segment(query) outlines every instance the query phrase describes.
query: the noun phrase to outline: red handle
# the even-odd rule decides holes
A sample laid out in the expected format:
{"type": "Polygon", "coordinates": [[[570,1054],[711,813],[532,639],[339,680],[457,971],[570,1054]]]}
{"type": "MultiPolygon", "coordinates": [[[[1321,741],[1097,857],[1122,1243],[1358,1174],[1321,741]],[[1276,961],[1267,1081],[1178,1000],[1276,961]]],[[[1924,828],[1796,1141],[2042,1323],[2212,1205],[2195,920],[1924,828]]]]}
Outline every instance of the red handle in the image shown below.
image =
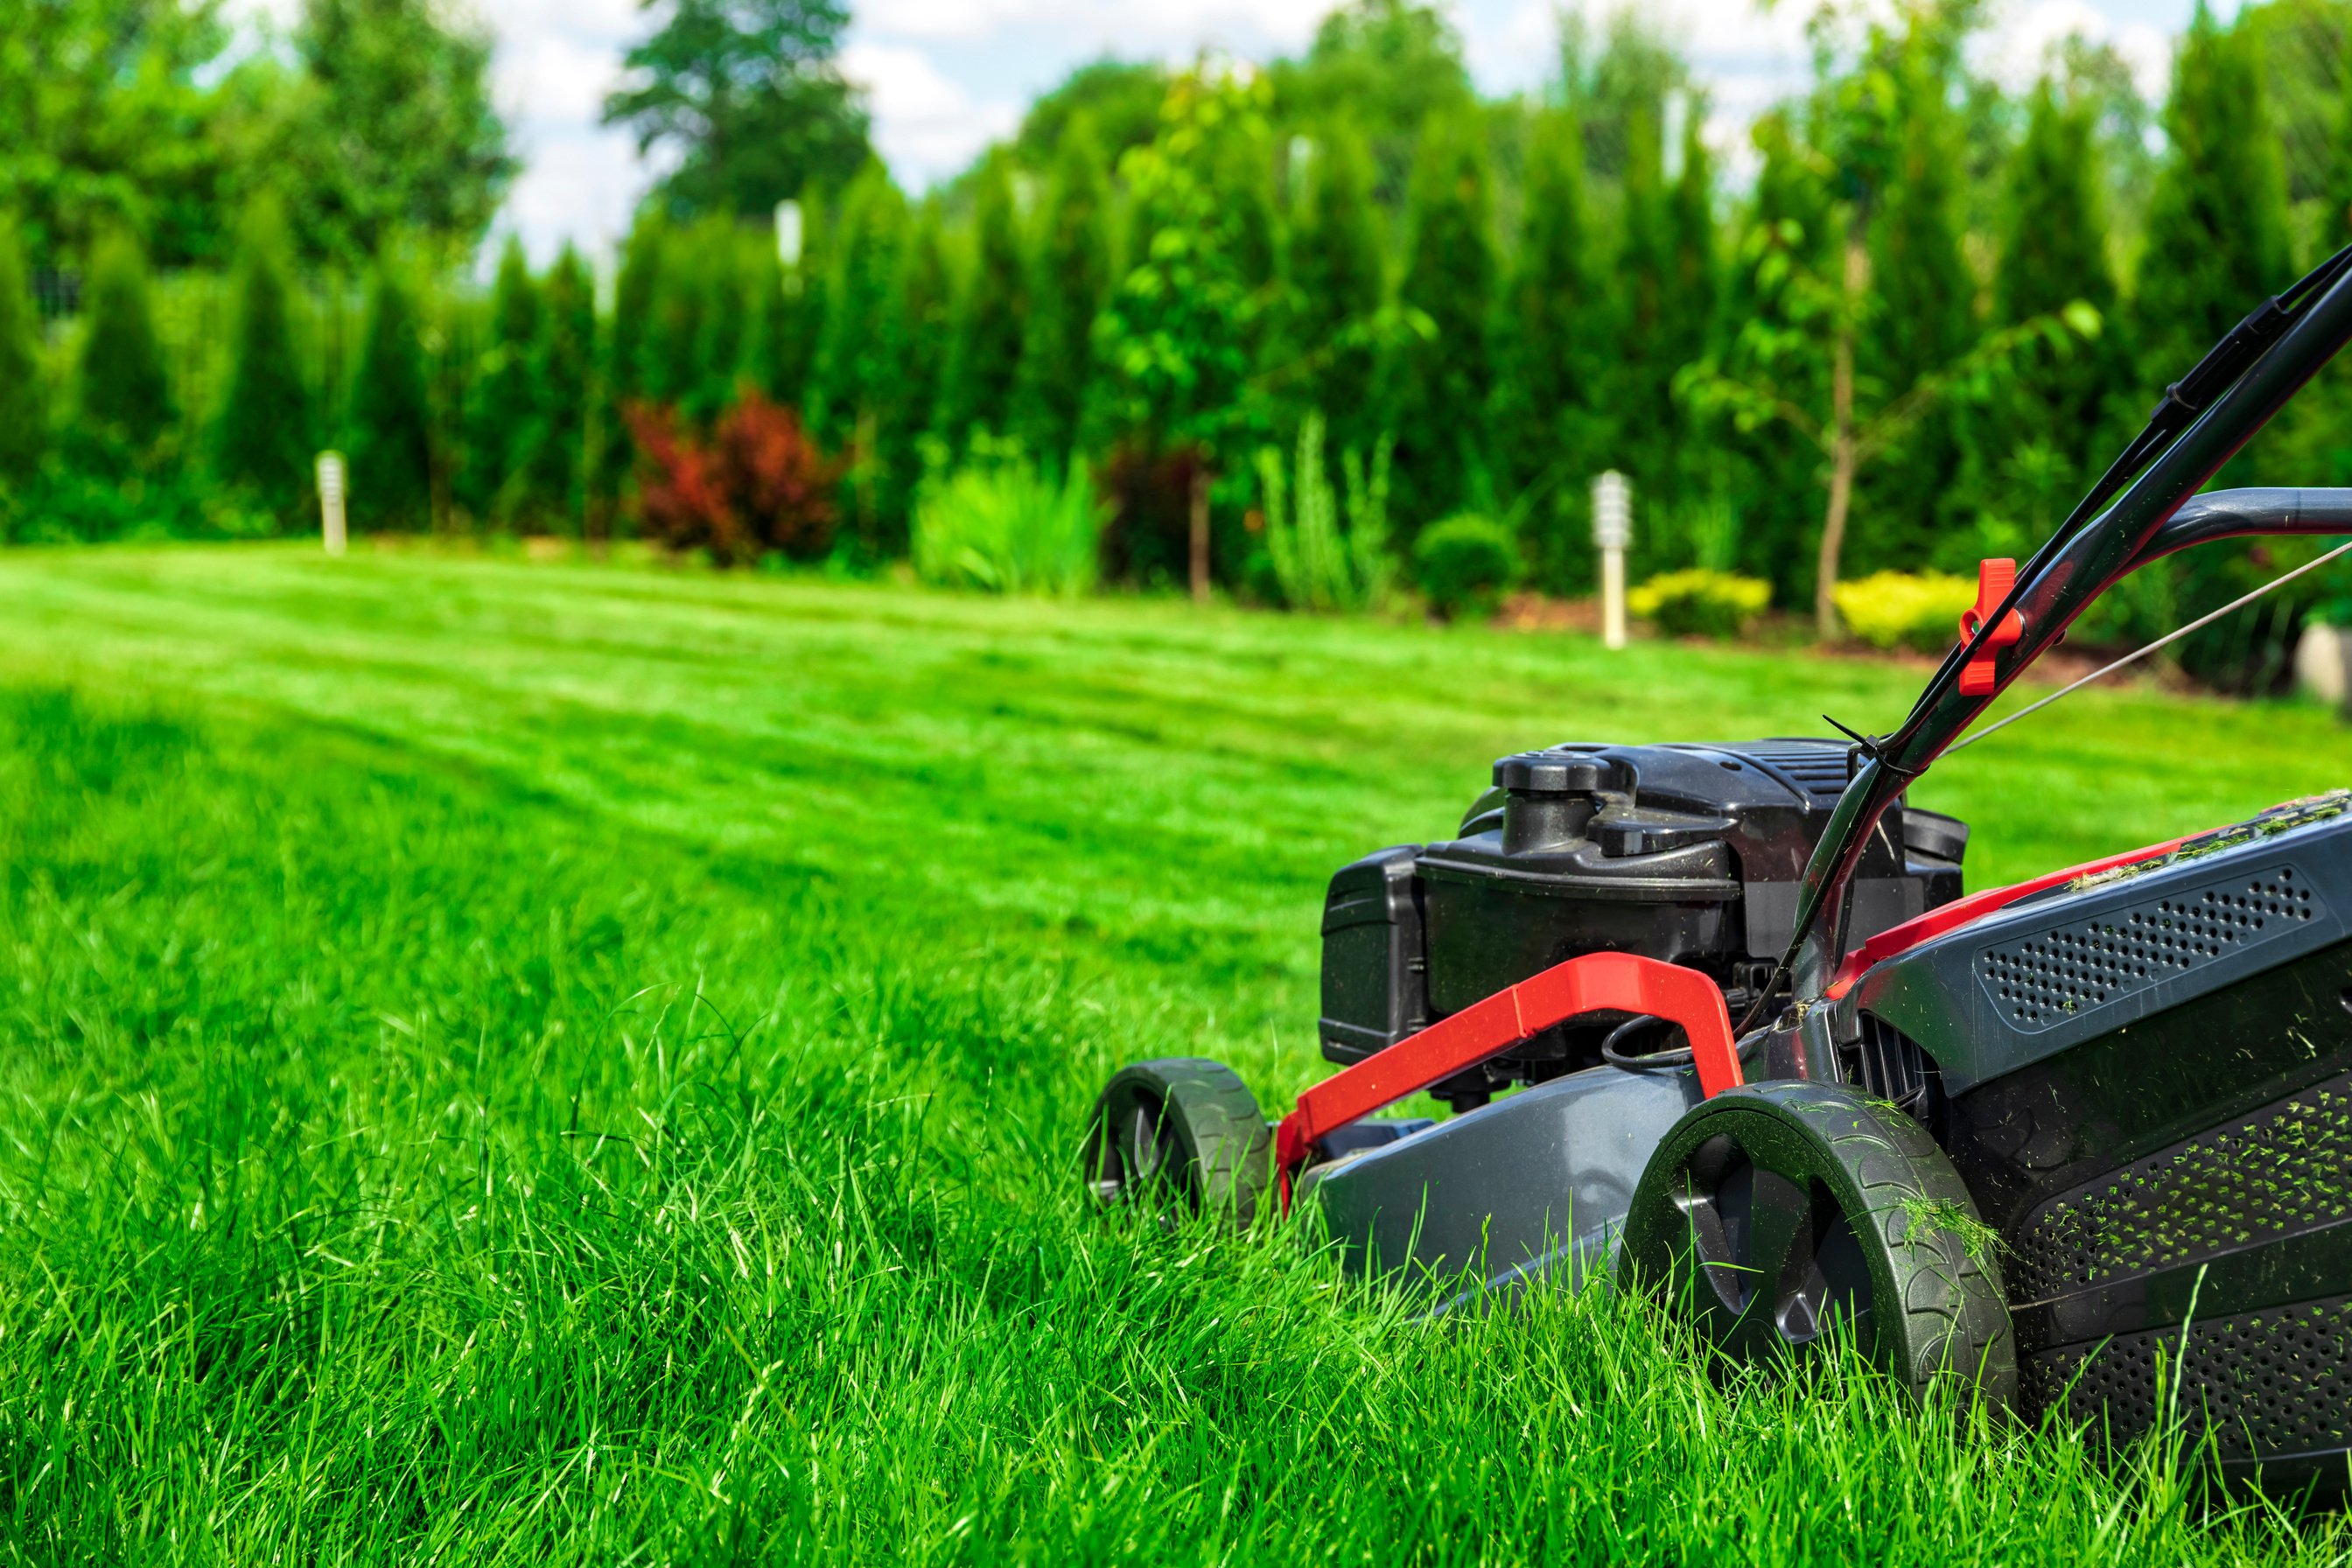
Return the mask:
{"type": "Polygon", "coordinates": [[[1690,1039],[1702,1090],[1707,1098],[1743,1082],[1722,993],[1715,982],[1699,971],[1628,953],[1597,952],[1570,959],[1458,1012],[1308,1089],[1276,1130],[1276,1156],[1286,1198],[1289,1178],[1310,1156],[1314,1143],[1334,1131],[1475,1065],[1558,1023],[1582,1015],[1610,1010],[1650,1015],[1682,1026],[1690,1039]]]}

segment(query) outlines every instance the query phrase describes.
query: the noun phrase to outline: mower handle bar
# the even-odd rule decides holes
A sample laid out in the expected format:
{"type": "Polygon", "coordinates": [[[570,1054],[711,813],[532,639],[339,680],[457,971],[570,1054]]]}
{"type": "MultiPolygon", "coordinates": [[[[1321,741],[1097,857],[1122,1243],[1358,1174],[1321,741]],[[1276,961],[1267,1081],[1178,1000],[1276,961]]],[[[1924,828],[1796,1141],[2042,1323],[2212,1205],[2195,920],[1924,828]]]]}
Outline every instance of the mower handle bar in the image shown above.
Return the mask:
{"type": "MultiPolygon", "coordinates": [[[[2273,342],[2095,519],[2044,543],[1985,631],[2013,609],[2022,617],[2022,632],[2007,649],[1992,647],[1982,631],[1947,658],[1901,727],[1888,736],[1864,742],[1854,772],[1808,863],[1791,942],[1781,962],[1801,1000],[1824,994],[1843,956],[1850,879],[1887,809],[2098,596],[2135,570],[2184,548],[2234,536],[2352,532],[2352,490],[2267,489],[2195,494],[2352,336],[2352,273],[2339,268],[2324,290],[2300,308],[2273,342]],[[1957,678],[1962,663],[1989,660],[1994,678],[1988,691],[1963,693],[1957,678]]],[[[1753,1026],[1766,1004],[1762,997],[1738,1029],[1753,1026]]]]}

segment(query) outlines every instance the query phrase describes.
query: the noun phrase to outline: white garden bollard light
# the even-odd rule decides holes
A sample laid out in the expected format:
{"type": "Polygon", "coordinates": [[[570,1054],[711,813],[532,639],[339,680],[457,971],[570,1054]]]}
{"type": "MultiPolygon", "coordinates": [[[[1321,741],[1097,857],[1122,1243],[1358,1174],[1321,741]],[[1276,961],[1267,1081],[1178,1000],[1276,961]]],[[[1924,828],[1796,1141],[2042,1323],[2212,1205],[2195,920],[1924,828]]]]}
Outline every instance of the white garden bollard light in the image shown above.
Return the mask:
{"type": "Polygon", "coordinates": [[[346,499],[346,469],[343,456],[332,450],[320,453],[316,460],[317,485],[321,510],[324,550],[331,556],[341,556],[345,552],[347,539],[345,506],[346,499]]]}
{"type": "Polygon", "coordinates": [[[786,199],[776,203],[773,215],[779,262],[787,268],[798,267],[803,250],[804,236],[803,206],[797,200],[786,199]]]}
{"type": "Polygon", "coordinates": [[[1630,484],[1624,475],[1613,469],[1601,474],[1592,483],[1593,536],[1601,555],[1604,647],[1621,650],[1626,644],[1624,552],[1630,545],[1632,530],[1630,484]]]}

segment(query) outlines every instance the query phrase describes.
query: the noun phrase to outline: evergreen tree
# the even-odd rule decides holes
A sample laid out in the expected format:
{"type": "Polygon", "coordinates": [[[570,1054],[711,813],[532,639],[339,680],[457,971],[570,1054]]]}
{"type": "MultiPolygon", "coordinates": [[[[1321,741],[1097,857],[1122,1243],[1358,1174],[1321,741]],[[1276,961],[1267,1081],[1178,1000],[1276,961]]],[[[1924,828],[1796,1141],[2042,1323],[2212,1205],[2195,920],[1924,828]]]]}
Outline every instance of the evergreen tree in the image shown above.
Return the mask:
{"type": "Polygon", "coordinates": [[[559,522],[565,531],[576,532],[583,527],[590,418],[597,333],[593,279],[579,253],[567,243],[549,274],[544,289],[545,337],[541,363],[542,433],[532,450],[528,489],[536,511],[559,522]]]}
{"type": "Polygon", "coordinates": [[[292,522],[306,510],[313,459],[310,405],[297,356],[289,313],[291,252],[282,209],[274,197],[263,197],[247,213],[239,241],[228,376],[210,435],[213,470],[224,481],[247,489],[283,522],[292,522]]]}
{"type": "Polygon", "coordinates": [[[786,270],[771,248],[761,245],[751,258],[746,283],[747,322],[741,369],[742,380],[775,402],[790,401],[781,390],[779,372],[786,356],[779,340],[791,330],[790,312],[793,306],[785,292],[786,270]]]}
{"type": "Polygon", "coordinates": [[[345,441],[356,524],[420,530],[432,522],[432,420],[425,359],[416,303],[389,254],[379,258],[371,278],[362,340],[349,404],[349,428],[345,441]]]}
{"type": "Polygon", "coordinates": [[[1346,0],[1325,15],[1304,58],[1276,63],[1269,71],[1284,120],[1318,124],[1348,117],[1367,135],[1381,199],[1391,205],[1407,192],[1421,135],[1433,118],[1468,115],[1476,108],[1476,89],[1465,61],[1461,34],[1444,9],[1421,0],[1346,0]]]}
{"type": "Polygon", "coordinates": [[[1093,368],[1091,331],[1109,286],[1112,259],[1109,227],[1110,190],[1091,117],[1080,113],[1067,122],[1056,150],[1044,222],[1032,268],[1028,318],[1013,401],[1015,430],[1034,452],[1049,460],[1064,458],[1073,447],[1093,368]]]}
{"type": "Polygon", "coordinates": [[[1668,228],[1672,261],[1666,297],[1666,319],[1662,324],[1666,349],[1677,370],[1704,353],[1719,309],[1722,281],[1716,213],[1713,162],[1702,134],[1706,118],[1706,100],[1695,95],[1687,100],[1683,129],[1681,164],[1669,200],[1668,228]]]}
{"type": "Polygon", "coordinates": [[[78,367],[78,412],[88,431],[114,444],[120,456],[143,459],[172,432],[175,414],[151,303],[145,258],[136,240],[119,229],[100,241],[91,263],[86,304],[87,324],[78,367]]]}
{"type": "Polygon", "coordinates": [[[615,285],[612,326],[605,342],[599,411],[593,532],[609,537],[616,510],[636,460],[627,416],[629,405],[646,396],[646,344],[658,289],[667,229],[658,215],[642,210],[625,245],[615,285]]]}
{"type": "Polygon", "coordinates": [[[1494,459],[1499,482],[1528,499],[1530,553],[1555,586],[1580,580],[1590,549],[1562,523],[1581,515],[1574,507],[1582,481],[1610,461],[1600,440],[1601,315],[1603,305],[1592,267],[1593,236],[1586,204],[1582,131],[1571,114],[1553,110],[1538,116],[1531,129],[1525,174],[1522,230],[1498,332],[1494,459]]]}
{"type": "Polygon", "coordinates": [[[1660,526],[1675,512],[1687,518],[1690,508],[1703,500],[1718,500],[1724,479],[1719,455],[1689,441],[1690,419],[1674,390],[1680,373],[1707,353],[1718,323],[1723,281],[1717,242],[1713,162],[1702,134],[1706,111],[1704,99],[1694,93],[1685,97],[1679,168],[1668,195],[1665,221],[1668,261],[1652,363],[1664,371],[1664,439],[1649,447],[1644,480],[1654,524],[1635,542],[1636,561],[1663,564],[1667,548],[1682,560],[1692,542],[1674,529],[1660,526]]]}
{"type": "Polygon", "coordinates": [[[625,400],[646,395],[650,361],[647,349],[666,248],[667,226],[658,216],[648,213],[638,217],[625,245],[614,289],[614,320],[607,347],[606,384],[613,396],[625,400]]]}
{"type": "Polygon", "coordinates": [[[974,250],[970,275],[957,302],[954,338],[940,413],[940,427],[951,447],[960,451],[975,428],[992,428],[1003,425],[1016,379],[1029,302],[1029,283],[1009,159],[1000,155],[985,159],[980,170],[974,224],[974,250]]]}
{"type": "Polygon", "coordinates": [[[782,270],[776,323],[768,339],[770,391],[781,402],[801,409],[806,406],[817,349],[823,332],[830,268],[826,201],[822,192],[813,187],[801,195],[801,246],[799,257],[782,270]]]}
{"type": "MultiPolygon", "coordinates": [[[[956,321],[955,298],[944,216],[937,198],[927,199],[919,210],[908,239],[897,291],[904,317],[898,382],[905,413],[898,424],[908,442],[944,421],[944,384],[956,321]]],[[[908,451],[898,456],[901,462],[919,457],[908,451]]]]}
{"type": "Polygon", "coordinates": [[[2106,412],[2116,380],[2127,379],[2113,320],[2117,292],[2108,253],[2102,161],[2092,105],[2063,101],[2047,79],[2032,94],[2025,132],[2007,172],[2001,252],[1993,291],[1998,323],[2011,327],[2082,301],[2098,311],[2104,324],[2098,337],[2063,355],[2041,345],[2021,357],[2013,381],[1979,425],[1975,510],[2011,524],[2011,536],[1983,540],[1984,552],[2015,554],[2040,542],[2095,479],[2117,435],[2106,412]]]}
{"type": "MultiPolygon", "coordinates": [[[[1948,367],[1969,350],[1978,334],[1973,308],[1976,286],[1963,252],[1960,212],[1966,165],[1957,117],[1948,106],[1941,50],[1916,37],[1902,48],[1895,157],[1880,194],[1871,243],[1871,275],[1877,308],[1857,358],[1857,372],[1894,389],[1908,388],[1948,367]]],[[[1869,526],[1855,532],[1850,549],[1851,570],[1912,569],[1934,556],[1938,537],[1952,533],[1961,457],[1961,409],[1948,403],[1924,416],[1868,480],[1858,510],[1869,526]]]]}
{"type": "Polygon", "coordinates": [[[1318,139],[1307,164],[1305,190],[1293,227],[1289,263],[1292,301],[1286,336],[1296,367],[1297,412],[1320,411],[1326,417],[1329,443],[1338,452],[1354,450],[1369,458],[1381,434],[1381,417],[1375,395],[1377,318],[1384,298],[1384,248],[1381,216],[1373,201],[1373,167],[1365,142],[1349,121],[1334,121],[1318,139]]]}
{"type": "Polygon", "coordinates": [[[2169,149],[2151,196],[2135,312],[2144,400],[2180,375],[2257,300],[2291,282],[2284,170],[2278,142],[2270,126],[2261,71],[2251,37],[2220,28],[2200,1],[2177,58],[2173,88],[2164,121],[2169,149]]]}
{"type": "Polygon", "coordinates": [[[2323,219],[2318,237],[2319,259],[2352,241],[2352,69],[2344,72],[2335,118],[2334,134],[2329,142],[2323,200],[2323,219]]]}
{"type": "Polygon", "coordinates": [[[886,560],[904,548],[907,502],[913,475],[892,463],[904,415],[898,381],[904,326],[897,290],[908,241],[908,205],[881,163],[866,164],[845,192],[838,229],[832,244],[824,316],[809,399],[810,425],[823,447],[849,455],[849,510],[856,546],[871,560],[886,560]]]}
{"type": "Polygon", "coordinates": [[[717,268],[723,258],[714,252],[713,239],[732,227],[722,219],[709,220],[671,233],[664,242],[658,279],[653,293],[651,316],[641,354],[641,395],[653,402],[681,408],[698,404],[704,390],[706,358],[711,345],[705,339],[705,313],[712,305],[717,268]]]}
{"type": "Polygon", "coordinates": [[[691,383],[680,402],[696,420],[711,424],[735,399],[740,381],[748,371],[753,302],[751,270],[745,252],[742,232],[732,226],[710,225],[702,247],[703,300],[692,348],[691,383]]]}
{"type": "Polygon", "coordinates": [[[1676,267],[1674,203],[1663,172],[1663,102],[1652,100],[1634,104],[1624,122],[1622,228],[1617,258],[1608,467],[1622,469],[1633,478],[1645,512],[1653,509],[1674,469],[1673,440],[1678,413],[1672,388],[1680,363],[1675,288],[1676,267]]]}
{"type": "MultiPolygon", "coordinates": [[[[1813,330],[1805,281],[1834,275],[1843,230],[1838,206],[1811,150],[1801,143],[1787,110],[1776,110],[1758,121],[1751,136],[1761,160],[1737,256],[1727,276],[1725,321],[1741,324],[1741,332],[1723,351],[1727,365],[1736,375],[1769,376],[1801,407],[1819,407],[1826,401],[1832,367],[1817,353],[1769,361],[1751,351],[1754,344],[1797,340],[1813,330]]],[[[1733,500],[1740,521],[1739,566],[1773,583],[1778,602],[1801,604],[1813,587],[1813,557],[1822,524],[1818,449],[1777,426],[1722,421],[1701,426],[1702,434],[1727,456],[1733,500]]]]}
{"type": "MultiPolygon", "coordinates": [[[[2132,311],[2142,416],[2164,385],[2181,375],[2256,302],[2292,281],[2285,181],[2280,145],[2272,127],[2256,40],[2249,28],[2221,28],[2200,3],[2176,58],[2173,90],[2163,118],[2168,146],[2150,198],[2146,241],[2132,311]]],[[[2147,573],[2138,591],[2147,607],[2126,635],[2152,635],[2252,589],[2267,576],[2243,547],[2188,552],[2147,573]],[[2148,598],[2158,583],[2171,591],[2164,599],[2148,598]]],[[[2284,657],[2282,628],[2291,624],[2291,604],[2234,616],[2179,645],[2182,666],[2208,679],[2245,679],[2284,657]]],[[[2252,459],[2242,456],[2223,470],[2224,483],[2250,483],[2252,459]]]]}
{"type": "Polygon", "coordinates": [[[0,211],[0,500],[9,489],[27,483],[37,472],[47,442],[49,416],[41,369],[40,337],[16,222],[13,216],[0,211]]]}
{"type": "Polygon", "coordinates": [[[512,524],[525,507],[533,446],[541,438],[546,416],[541,364],[544,349],[544,314],[540,294],[519,240],[510,237],[502,254],[490,300],[489,342],[481,355],[467,394],[462,497],[477,520],[512,524]]]}
{"type": "Polygon", "coordinates": [[[1487,330],[1497,279],[1482,123],[1473,114],[1433,116],[1424,128],[1409,189],[1407,257],[1399,299],[1417,318],[1413,331],[1386,355],[1383,402],[1395,445],[1391,505],[1402,542],[1469,500],[1486,457],[1479,445],[1477,411],[1486,408],[1493,388],[1487,330]]]}

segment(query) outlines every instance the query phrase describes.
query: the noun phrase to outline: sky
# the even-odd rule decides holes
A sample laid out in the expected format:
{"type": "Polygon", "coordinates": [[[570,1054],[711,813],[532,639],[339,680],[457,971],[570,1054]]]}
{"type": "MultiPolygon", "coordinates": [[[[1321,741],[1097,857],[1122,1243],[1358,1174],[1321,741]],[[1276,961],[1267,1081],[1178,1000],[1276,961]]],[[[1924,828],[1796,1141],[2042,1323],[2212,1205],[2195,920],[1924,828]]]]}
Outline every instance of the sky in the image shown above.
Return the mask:
{"type": "MultiPolygon", "coordinates": [[[[1206,49],[1252,61],[1301,49],[1332,0],[853,0],[853,20],[841,59],[844,73],[867,91],[876,144],[902,183],[917,190],[961,168],[987,142],[1013,130],[1026,103],[1076,66],[1107,54],[1185,62],[1206,49]]],[[[524,165],[499,220],[498,234],[520,234],[535,259],[544,263],[567,238],[603,253],[625,231],[636,201],[660,170],[639,156],[630,134],[598,124],[603,98],[621,80],[625,49],[657,26],[663,0],[650,13],[636,0],[469,0],[498,39],[494,87],[524,165]]],[[[1804,0],[1642,0],[1643,9],[1680,44],[1711,93],[1709,137],[1738,168],[1745,126],[1760,109],[1802,83],[1804,0]]],[[[2031,82],[2048,47],[2073,34],[2116,45],[2151,95],[2161,93],[2173,35],[2186,26],[2194,0],[1997,0],[1979,64],[2012,86],[2031,82]]],[[[1449,7],[1479,87],[1496,95],[1537,89],[1556,72],[1559,5],[1553,0],[1453,0],[1449,7]]],[[[245,14],[289,20],[296,0],[238,0],[245,14]]],[[[1619,0],[1574,0],[1596,27],[1619,0]]]]}

